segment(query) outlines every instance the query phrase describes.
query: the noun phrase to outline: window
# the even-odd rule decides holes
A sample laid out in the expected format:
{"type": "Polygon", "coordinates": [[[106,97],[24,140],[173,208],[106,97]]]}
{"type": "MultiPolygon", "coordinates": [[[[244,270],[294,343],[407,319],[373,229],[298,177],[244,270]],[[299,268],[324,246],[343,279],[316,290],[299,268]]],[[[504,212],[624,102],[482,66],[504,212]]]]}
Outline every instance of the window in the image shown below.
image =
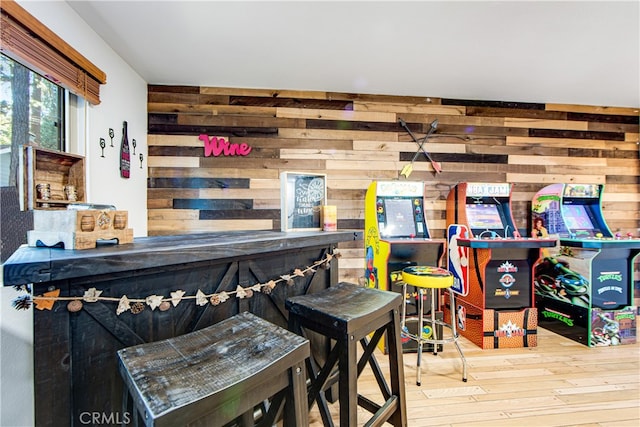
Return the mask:
{"type": "Polygon", "coordinates": [[[65,147],[64,133],[64,102],[65,90],[45,78],[4,55],[0,55],[0,147],[1,165],[0,186],[11,186],[16,184],[20,147],[27,143],[33,143],[46,148],[63,151],[65,147]]]}

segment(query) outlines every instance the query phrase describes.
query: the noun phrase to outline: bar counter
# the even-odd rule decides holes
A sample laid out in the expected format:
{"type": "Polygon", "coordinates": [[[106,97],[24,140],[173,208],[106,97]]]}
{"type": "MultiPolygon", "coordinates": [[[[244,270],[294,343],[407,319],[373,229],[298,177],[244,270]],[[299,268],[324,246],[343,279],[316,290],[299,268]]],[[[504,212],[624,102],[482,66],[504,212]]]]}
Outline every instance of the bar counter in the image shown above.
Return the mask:
{"type": "MultiPolygon", "coordinates": [[[[34,297],[56,289],[61,299],[54,302],[51,309],[34,309],[34,356],[35,418],[37,426],[85,425],[87,419],[109,420],[116,425],[132,415],[122,411],[122,381],[118,373],[116,350],[133,345],[178,336],[219,322],[239,312],[248,311],[286,328],[288,315],[284,304],[287,297],[320,291],[338,283],[338,261],[333,255],[338,243],[363,239],[358,229],[332,232],[313,231],[307,232],[245,231],[136,238],[130,245],[101,244],[95,249],[85,250],[21,247],[4,263],[4,286],[32,284],[34,297]],[[137,310],[125,310],[118,314],[119,298],[144,299],[153,295],[169,299],[175,291],[184,291],[184,296],[194,296],[200,291],[206,295],[228,293],[229,299],[214,305],[209,299],[202,306],[193,299],[182,299],[175,305],[152,308],[153,304],[138,304],[137,310]],[[238,287],[245,288],[271,281],[278,283],[269,292],[255,291],[241,298],[236,293],[238,287]],[[95,288],[101,298],[94,303],[82,299],[95,288]],[[69,307],[71,296],[82,302],[82,308],[76,312],[69,307]]],[[[311,341],[313,353],[322,354],[327,343],[320,339],[311,341]]]]}

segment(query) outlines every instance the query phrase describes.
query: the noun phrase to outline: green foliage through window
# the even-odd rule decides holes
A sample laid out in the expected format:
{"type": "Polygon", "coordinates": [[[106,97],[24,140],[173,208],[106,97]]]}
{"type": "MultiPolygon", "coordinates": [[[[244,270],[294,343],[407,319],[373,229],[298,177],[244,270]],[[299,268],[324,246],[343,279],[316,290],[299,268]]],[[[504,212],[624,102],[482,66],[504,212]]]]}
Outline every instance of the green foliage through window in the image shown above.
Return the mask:
{"type": "Polygon", "coordinates": [[[19,152],[24,144],[28,143],[35,144],[42,147],[62,151],[64,147],[64,90],[44,77],[32,71],[5,55],[0,55],[0,164],[1,168],[0,181],[0,186],[16,185],[19,156],[19,152]]]}

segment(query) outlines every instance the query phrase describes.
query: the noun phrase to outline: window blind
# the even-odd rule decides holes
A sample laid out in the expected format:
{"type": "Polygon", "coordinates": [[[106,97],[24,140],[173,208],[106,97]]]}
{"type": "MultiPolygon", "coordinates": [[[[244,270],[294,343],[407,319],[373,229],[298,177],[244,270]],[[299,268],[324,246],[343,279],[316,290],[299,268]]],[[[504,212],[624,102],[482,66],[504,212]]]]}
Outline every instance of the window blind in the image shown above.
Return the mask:
{"type": "Polygon", "coordinates": [[[1,12],[0,33],[0,51],[6,55],[48,78],[55,83],[76,94],[83,97],[89,102],[96,105],[100,103],[100,85],[106,83],[106,74],[79,53],[20,6],[14,0],[1,0],[0,5],[1,12]]]}

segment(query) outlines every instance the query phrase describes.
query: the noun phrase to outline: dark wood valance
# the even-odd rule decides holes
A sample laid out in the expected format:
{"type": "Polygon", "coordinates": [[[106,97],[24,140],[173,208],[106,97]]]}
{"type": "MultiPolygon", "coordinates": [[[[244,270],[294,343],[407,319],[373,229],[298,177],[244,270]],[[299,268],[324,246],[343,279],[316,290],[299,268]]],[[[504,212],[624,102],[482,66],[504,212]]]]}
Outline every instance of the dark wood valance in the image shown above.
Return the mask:
{"type": "Polygon", "coordinates": [[[95,104],[100,104],[99,92],[101,84],[106,84],[106,74],[79,53],[20,6],[14,0],[3,0],[0,4],[1,14],[0,51],[4,54],[43,75],[55,83],[95,104]]]}

